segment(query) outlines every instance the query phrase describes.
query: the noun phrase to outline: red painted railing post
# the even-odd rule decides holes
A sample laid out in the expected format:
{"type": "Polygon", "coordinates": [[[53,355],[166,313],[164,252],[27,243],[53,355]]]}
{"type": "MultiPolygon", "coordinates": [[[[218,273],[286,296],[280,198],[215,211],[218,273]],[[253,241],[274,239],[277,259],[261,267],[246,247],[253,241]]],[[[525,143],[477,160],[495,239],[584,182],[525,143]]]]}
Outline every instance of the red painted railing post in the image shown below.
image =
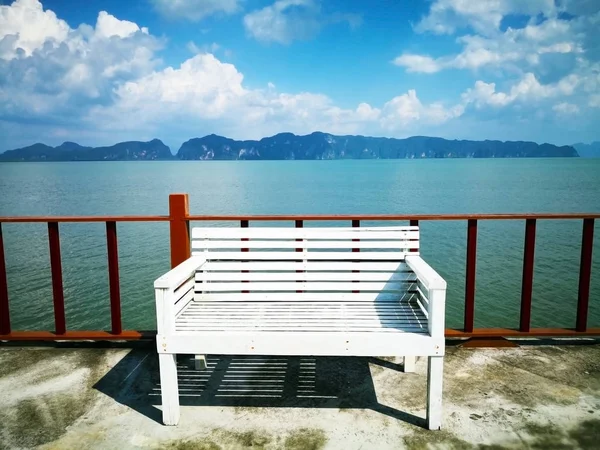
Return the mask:
{"type": "MultiPolygon", "coordinates": [[[[352,220],[352,227],[355,228],[359,228],[360,226],[360,220],[352,220]]],[[[352,251],[354,252],[358,252],[361,250],[358,248],[353,248],[352,251]]],[[[359,239],[352,239],[352,241],[359,241],[359,239]]]]}
{"type": "Polygon", "coordinates": [[[530,331],[532,296],[534,265],[535,242],[536,234],[536,219],[527,219],[526,224],[524,248],[524,254],[522,280],[521,304],[520,319],[520,331],[526,332],[530,331]]]}
{"type": "Polygon", "coordinates": [[[55,334],[61,335],[66,333],[66,325],[65,306],[63,285],[59,230],[58,222],[48,222],[49,247],[51,270],[53,298],[55,326],[55,334]]]}
{"type": "Polygon", "coordinates": [[[180,264],[189,258],[191,254],[190,239],[190,230],[188,217],[189,215],[189,203],[188,194],[177,193],[169,196],[170,239],[171,251],[171,267],[173,268],[180,264]]]}
{"type": "MultiPolygon", "coordinates": [[[[410,226],[419,226],[419,221],[417,220],[410,220],[409,222],[410,226]]],[[[415,249],[409,249],[409,252],[416,252],[419,250],[415,249]]]]}
{"type": "MultiPolygon", "coordinates": [[[[295,228],[303,228],[303,220],[295,220],[295,228]]],[[[296,252],[302,252],[303,250],[303,248],[296,248],[296,252]]],[[[295,242],[301,242],[304,240],[300,238],[299,238],[295,240],[297,241],[295,242]]],[[[299,271],[297,272],[301,272],[303,271],[299,271]]]]}
{"type": "MultiPolygon", "coordinates": [[[[247,220],[241,220],[240,223],[241,228],[248,228],[249,226],[249,221],[247,220]]],[[[243,248],[242,247],[241,252],[248,252],[250,248],[243,248]]],[[[247,241],[250,239],[246,238],[242,238],[241,240],[243,241],[247,241]]],[[[246,280],[242,280],[242,283],[247,283],[250,281],[246,280]]],[[[242,293],[249,293],[249,291],[247,290],[243,290],[242,293]]],[[[247,273],[250,271],[244,270],[242,270],[242,273],[247,273]]]]}
{"type": "MultiPolygon", "coordinates": [[[[359,228],[360,226],[360,220],[352,220],[352,227],[355,228],[359,228]]],[[[360,248],[354,248],[353,247],[352,252],[360,252],[360,248]]],[[[358,273],[360,271],[356,270],[351,271],[354,273],[358,273]]],[[[360,291],[356,290],[351,291],[354,293],[358,293],[360,291]]],[[[359,239],[352,239],[352,241],[359,241],[359,239]]],[[[357,260],[354,260],[354,262],[357,262],[357,260]]],[[[353,281],[356,282],[358,281],[353,281]]]]}
{"type": "Polygon", "coordinates": [[[115,221],[107,221],[106,224],[107,248],[108,262],[109,286],[111,317],[111,329],[112,334],[122,334],[122,322],[119,273],[118,258],[118,253],[117,230],[115,221]]]}
{"type": "Polygon", "coordinates": [[[464,332],[472,332],[474,328],[475,291],[477,238],[477,220],[473,219],[468,219],[467,243],[466,266],[465,297],[464,328],[464,332]]]}
{"type": "MultiPolygon", "coordinates": [[[[295,228],[303,228],[303,220],[295,220],[295,228]]],[[[296,252],[302,252],[305,250],[302,248],[296,248],[296,252]]],[[[300,238],[298,238],[297,237],[296,242],[301,242],[304,240],[300,238]]],[[[296,270],[296,273],[300,273],[305,272],[302,270],[296,270]]],[[[302,290],[298,290],[295,292],[300,293],[302,292],[302,290]]]]}
{"type": "Polygon", "coordinates": [[[2,227],[0,222],[0,335],[7,335],[11,333],[10,315],[8,291],[7,275],[6,268],[3,242],[2,227]]]}
{"type": "Polygon", "coordinates": [[[592,260],[593,241],[594,231],[594,218],[586,218],[583,222],[581,253],[577,311],[576,327],[576,331],[583,332],[587,330],[587,325],[590,287],[592,260]]]}

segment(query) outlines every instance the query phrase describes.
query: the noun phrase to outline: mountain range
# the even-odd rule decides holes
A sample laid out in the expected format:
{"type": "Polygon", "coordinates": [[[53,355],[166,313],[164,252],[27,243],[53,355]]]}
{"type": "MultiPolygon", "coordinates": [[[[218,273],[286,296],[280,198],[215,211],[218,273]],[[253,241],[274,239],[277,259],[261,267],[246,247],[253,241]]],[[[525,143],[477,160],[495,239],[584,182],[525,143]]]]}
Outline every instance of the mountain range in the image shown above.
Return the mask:
{"type": "Polygon", "coordinates": [[[301,136],[290,133],[282,133],[259,140],[249,140],[239,141],[212,134],[199,138],[194,138],[183,143],[178,152],[173,156],[168,146],[158,139],[146,142],[132,141],[119,143],[105,147],[85,147],[73,142],[66,142],[55,148],[39,143],[0,154],[0,161],[69,161],[177,160],[295,160],[359,159],[470,158],[543,157],[575,157],[580,156],[574,146],[559,146],[522,141],[509,141],[505,142],[494,140],[477,141],[463,140],[450,140],[434,137],[416,136],[403,139],[359,136],[340,136],[319,132],[301,136]]]}
{"type": "Polygon", "coordinates": [[[92,161],[107,160],[112,161],[135,160],[157,160],[174,159],[168,146],[157,138],[147,142],[133,141],[118,143],[112,146],[100,147],[85,147],[73,142],[65,142],[59,146],[53,147],[40,143],[34,144],[30,146],[4,152],[0,156],[0,161],[92,161]]]}

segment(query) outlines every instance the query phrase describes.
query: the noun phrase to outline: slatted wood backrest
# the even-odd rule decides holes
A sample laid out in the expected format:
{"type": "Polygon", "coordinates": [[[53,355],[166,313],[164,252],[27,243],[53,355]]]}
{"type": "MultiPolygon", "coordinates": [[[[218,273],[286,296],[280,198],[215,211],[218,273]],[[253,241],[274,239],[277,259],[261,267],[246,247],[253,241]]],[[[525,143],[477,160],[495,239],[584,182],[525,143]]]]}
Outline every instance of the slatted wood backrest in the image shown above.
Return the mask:
{"type": "Polygon", "coordinates": [[[192,254],[205,256],[209,260],[196,275],[195,299],[205,301],[294,301],[298,300],[317,301],[376,301],[396,300],[407,292],[409,286],[414,285],[415,277],[403,261],[407,254],[418,255],[419,243],[419,227],[407,227],[313,228],[216,228],[200,227],[192,229],[192,254]]]}

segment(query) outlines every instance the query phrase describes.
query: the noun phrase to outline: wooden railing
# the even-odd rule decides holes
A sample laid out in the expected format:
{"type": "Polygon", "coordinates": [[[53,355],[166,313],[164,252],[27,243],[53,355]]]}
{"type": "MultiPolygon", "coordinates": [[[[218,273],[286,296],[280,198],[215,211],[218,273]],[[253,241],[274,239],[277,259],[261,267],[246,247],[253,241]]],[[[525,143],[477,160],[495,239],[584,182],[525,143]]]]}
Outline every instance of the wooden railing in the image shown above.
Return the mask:
{"type": "Polygon", "coordinates": [[[190,221],[230,221],[239,222],[241,227],[248,227],[251,222],[262,221],[292,222],[297,227],[303,227],[305,221],[339,221],[349,223],[354,227],[359,227],[361,221],[406,221],[413,225],[418,225],[420,221],[467,221],[467,236],[464,321],[462,329],[446,329],[446,337],[451,338],[480,337],[486,338],[539,336],[556,337],[600,336],[600,328],[588,328],[588,318],[594,227],[595,219],[600,218],[600,213],[530,214],[474,214],[420,215],[281,215],[225,216],[189,215],[188,194],[172,194],[169,198],[169,216],[85,216],[63,217],[0,217],[0,340],[131,340],[154,337],[155,331],[122,330],[118,255],[117,222],[170,222],[170,234],[171,267],[175,267],[190,256],[190,221]],[[518,329],[498,328],[474,328],[478,221],[485,220],[525,220],[525,235],[520,316],[520,325],[518,329]],[[106,222],[111,322],[111,330],[68,331],[66,325],[60,247],[59,222],[106,222]],[[583,224],[576,323],[574,328],[531,328],[531,315],[536,225],[538,220],[582,220],[583,224]],[[48,230],[55,325],[55,331],[16,331],[11,329],[9,298],[2,231],[2,223],[36,223],[48,223],[48,230]]]}

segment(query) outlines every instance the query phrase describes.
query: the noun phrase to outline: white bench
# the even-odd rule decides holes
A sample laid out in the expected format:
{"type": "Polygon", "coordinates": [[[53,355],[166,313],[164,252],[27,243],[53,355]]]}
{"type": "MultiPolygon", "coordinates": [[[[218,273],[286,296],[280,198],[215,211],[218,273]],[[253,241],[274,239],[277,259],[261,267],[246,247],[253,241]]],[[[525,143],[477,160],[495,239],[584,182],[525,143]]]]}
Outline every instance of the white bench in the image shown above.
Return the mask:
{"type": "Polygon", "coordinates": [[[440,429],[441,417],[446,282],[419,256],[419,227],[327,228],[201,228],[192,229],[192,257],[155,281],[157,321],[157,347],[159,356],[163,417],[165,425],[177,425],[180,416],[176,362],[176,354],[196,354],[197,366],[201,369],[205,354],[249,355],[356,356],[405,356],[405,370],[414,370],[415,356],[428,356],[427,426],[431,429],[440,429]]]}

